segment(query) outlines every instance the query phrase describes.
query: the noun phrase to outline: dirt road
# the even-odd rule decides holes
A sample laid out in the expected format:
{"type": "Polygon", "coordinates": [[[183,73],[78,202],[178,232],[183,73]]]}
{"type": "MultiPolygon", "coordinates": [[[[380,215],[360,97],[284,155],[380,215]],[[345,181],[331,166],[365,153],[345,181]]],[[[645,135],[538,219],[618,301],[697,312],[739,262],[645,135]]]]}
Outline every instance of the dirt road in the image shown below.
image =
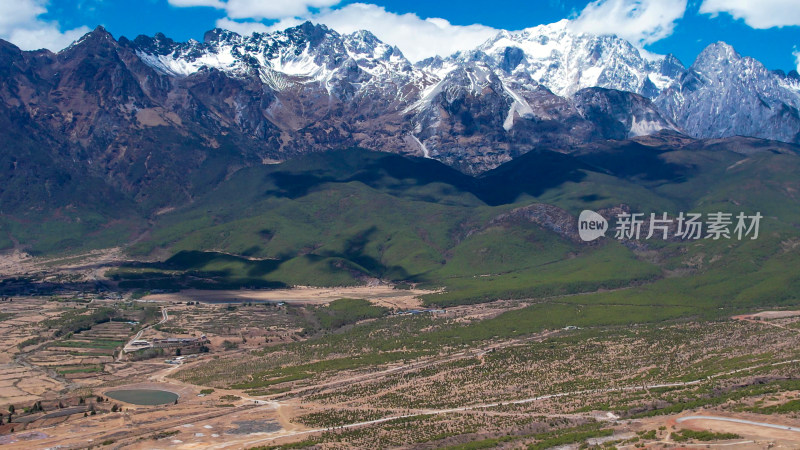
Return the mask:
{"type": "Polygon", "coordinates": [[[796,427],[784,425],[752,421],[744,419],[716,416],[689,416],[676,419],[677,424],[688,421],[701,420],[705,420],[729,422],[756,426],[796,432],[800,433],[800,427],[796,427]]]}
{"type": "MultiPolygon", "coordinates": [[[[132,342],[138,340],[145,331],[153,327],[153,326],[163,324],[169,320],[168,311],[168,307],[162,307],[162,319],[157,323],[153,325],[149,325],[143,328],[133,337],[129,341],[123,348],[118,355],[118,359],[121,359],[125,353],[134,350],[132,346],[132,342]]],[[[142,347],[136,347],[136,349],[142,349],[142,347]]]]}

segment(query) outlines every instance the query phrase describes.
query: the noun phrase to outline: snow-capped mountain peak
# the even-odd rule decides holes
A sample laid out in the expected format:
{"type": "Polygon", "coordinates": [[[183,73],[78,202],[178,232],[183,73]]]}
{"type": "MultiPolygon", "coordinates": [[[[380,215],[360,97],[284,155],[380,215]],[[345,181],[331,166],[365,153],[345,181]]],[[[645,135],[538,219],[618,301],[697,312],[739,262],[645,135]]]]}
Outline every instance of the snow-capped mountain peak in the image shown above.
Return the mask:
{"type": "Polygon", "coordinates": [[[638,93],[652,97],[673,81],[674,73],[659,70],[666,57],[649,55],[644,56],[629,42],[615,36],[597,36],[573,31],[568,20],[525,29],[518,32],[502,31],[471,52],[457,56],[456,59],[475,58],[475,52],[482,54],[487,63],[511,75],[524,72],[559,96],[569,97],[579,90],[589,87],[601,87],[638,93]],[[654,92],[654,85],[658,92],[654,92]]]}
{"type": "Polygon", "coordinates": [[[213,68],[237,77],[258,76],[273,89],[281,90],[298,83],[318,82],[329,87],[332,79],[338,76],[352,78],[354,69],[370,76],[392,77],[396,74],[405,74],[412,70],[412,66],[399,49],[381,42],[369,31],[360,31],[346,35],[342,35],[322,25],[314,25],[307,22],[301,25],[272,33],[258,33],[245,37],[226,30],[215,29],[206,33],[203,43],[192,41],[185,43],[176,43],[160,34],[153,37],[140,36],[130,44],[142,60],[160,73],[172,76],[189,76],[204,68],[213,68]]]}
{"type": "Polygon", "coordinates": [[[721,137],[739,134],[776,138],[792,142],[800,140],[800,77],[769,71],[756,60],[739,55],[729,44],[715,43],[706,48],[688,70],[674,55],[653,55],[614,35],[599,36],[576,31],[567,20],[512,32],[503,30],[476,48],[411,64],[397,47],[384,43],[368,30],[341,34],[325,26],[308,23],[279,31],[244,36],[217,28],[206,33],[203,42],[176,43],[162,34],[119,41],[159,74],[183,80],[202,76],[211,69],[258,87],[277,99],[263,112],[277,127],[294,131],[328,117],[352,117],[343,131],[331,124],[324,133],[355,133],[374,145],[407,146],[413,151],[477,171],[506,161],[511,153],[542,143],[561,145],[601,138],[621,139],[673,129],[699,137],[721,137]],[[464,162],[460,155],[467,151],[462,137],[477,141],[483,159],[464,162]]]}
{"type": "Polygon", "coordinates": [[[656,103],[665,115],[681,125],[684,131],[696,137],[724,137],[739,135],[761,137],[796,142],[800,137],[799,119],[800,115],[800,90],[794,80],[769,70],[761,63],[753,58],[740,55],[733,47],[723,42],[717,42],[706,47],[688,69],[656,99],[656,103]]]}

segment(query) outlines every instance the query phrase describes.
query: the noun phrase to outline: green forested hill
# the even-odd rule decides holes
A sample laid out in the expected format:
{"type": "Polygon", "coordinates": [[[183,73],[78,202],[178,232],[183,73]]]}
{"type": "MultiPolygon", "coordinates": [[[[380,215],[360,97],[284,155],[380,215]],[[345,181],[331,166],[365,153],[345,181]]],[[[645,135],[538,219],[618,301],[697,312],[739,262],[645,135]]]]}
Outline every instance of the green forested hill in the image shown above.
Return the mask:
{"type": "Polygon", "coordinates": [[[310,155],[282,164],[244,169],[192,203],[160,216],[148,236],[128,249],[133,257],[160,257],[165,263],[123,268],[115,272],[124,287],[151,288],[259,286],[359,284],[374,278],[396,283],[445,288],[445,293],[427,296],[426,301],[441,305],[519,297],[547,297],[570,293],[615,290],[597,297],[612,302],[642,302],[642,295],[659,304],[689,305],[699,296],[711,303],[783,302],[795,298],[800,276],[787,268],[798,262],[800,204],[798,200],[800,157],[792,146],[747,139],[710,142],[684,140],[665,142],[614,141],[574,150],[568,154],[545,151],[530,153],[474,179],[433,161],[353,149],[310,155]],[[714,212],[763,213],[759,240],[642,241],[636,245],[609,238],[585,245],[574,237],[575,218],[582,209],[600,210],[617,207],[645,213],[714,212]],[[569,214],[570,220],[552,216],[553,211],[569,214]]]}

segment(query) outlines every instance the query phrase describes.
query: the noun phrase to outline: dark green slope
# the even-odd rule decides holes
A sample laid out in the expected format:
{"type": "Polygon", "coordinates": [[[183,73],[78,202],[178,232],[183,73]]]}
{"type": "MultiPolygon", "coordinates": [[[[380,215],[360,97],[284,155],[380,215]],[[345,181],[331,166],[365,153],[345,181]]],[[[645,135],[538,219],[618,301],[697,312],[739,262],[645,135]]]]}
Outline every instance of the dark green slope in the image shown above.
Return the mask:
{"type": "Polygon", "coordinates": [[[186,208],[162,217],[150,239],[133,247],[131,252],[142,255],[161,252],[167,255],[183,250],[213,250],[255,258],[271,258],[281,262],[267,277],[293,284],[349,284],[362,282],[365,277],[406,280],[437,269],[444,263],[453,246],[496,213],[473,193],[475,180],[436,162],[358,150],[346,150],[306,156],[280,165],[256,167],[240,171],[218,189],[186,208]]]}
{"type": "Polygon", "coordinates": [[[798,200],[800,160],[794,147],[744,139],[729,140],[729,145],[686,140],[665,143],[652,140],[612,142],[576,149],[569,153],[531,152],[478,178],[467,177],[436,162],[355,149],[311,155],[278,165],[240,170],[218,188],[185,207],[161,216],[149,238],[130,248],[133,255],[162,255],[163,259],[178,252],[206,251],[219,253],[183,253],[163,266],[122,269],[118,274],[126,287],[225,287],[266,283],[329,285],[364,283],[369,277],[446,288],[446,292],[429,296],[426,300],[439,305],[519,297],[543,297],[625,287],[635,288],[590,296],[600,304],[654,303],[673,305],[679,312],[701,301],[708,305],[737,305],[793,302],[798,282],[795,271],[785,269],[798,262],[800,207],[798,200]],[[523,213],[530,204],[551,204],[575,216],[585,207],[596,210],[625,205],[638,212],[762,212],[761,236],[757,241],[707,240],[687,242],[647,241],[638,246],[624,245],[610,238],[588,246],[523,213]]]}
{"type": "MultiPolygon", "coordinates": [[[[431,288],[445,288],[445,292],[425,297],[430,304],[447,305],[504,298],[540,298],[603,291],[580,299],[602,306],[625,305],[646,308],[661,304],[682,315],[697,305],[713,308],[796,302],[800,284],[795,268],[800,262],[800,159],[796,146],[746,138],[706,141],[665,134],[629,141],[605,141],[567,150],[530,152],[474,179],[433,160],[351,149],[306,155],[281,164],[250,167],[231,173],[227,164],[201,163],[203,169],[166,177],[162,190],[140,190],[135,198],[110,186],[59,151],[58,142],[41,133],[28,133],[26,122],[6,124],[17,131],[0,154],[3,174],[0,246],[11,247],[11,237],[34,251],[51,253],[128,243],[146,227],[148,231],[126,249],[133,258],[164,261],[131,265],[112,271],[123,289],[223,288],[361,284],[376,279],[431,288]],[[763,213],[758,241],[706,240],[683,242],[652,240],[633,244],[607,239],[588,245],[575,238],[575,217],[584,209],[602,210],[625,207],[636,212],[763,213]],[[153,211],[177,190],[176,177],[192,177],[192,201],[172,203],[174,210],[156,215],[153,211]]],[[[148,180],[146,185],[159,186],[158,180],[148,180]]],[[[225,161],[224,145],[218,156],[225,161]]],[[[12,113],[0,117],[12,121],[12,113]]]]}

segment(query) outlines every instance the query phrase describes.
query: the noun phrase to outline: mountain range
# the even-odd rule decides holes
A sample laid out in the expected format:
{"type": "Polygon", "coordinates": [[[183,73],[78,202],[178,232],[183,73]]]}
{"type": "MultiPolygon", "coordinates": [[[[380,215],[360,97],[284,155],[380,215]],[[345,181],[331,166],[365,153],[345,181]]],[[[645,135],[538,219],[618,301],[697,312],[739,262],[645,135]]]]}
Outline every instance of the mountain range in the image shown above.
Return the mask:
{"type": "Polygon", "coordinates": [[[654,56],[617,37],[574,33],[565,21],[514,32],[502,32],[473,50],[411,63],[398,48],[384,43],[365,30],[345,35],[311,22],[273,33],[244,36],[217,28],[206,33],[203,41],[176,42],[161,34],[115,39],[100,26],[60,52],[26,51],[0,40],[0,215],[13,219],[17,232],[32,221],[57,218],[78,229],[113,223],[141,223],[206,194],[243,168],[281,162],[303,154],[353,147],[434,159],[469,175],[481,175],[535,149],[567,154],[588,143],[630,139],[647,135],[681,135],[697,139],[716,139],[741,135],[794,143],[800,142],[800,76],[769,70],[756,60],[739,55],[728,44],[716,43],[705,49],[688,69],[672,55],[654,56]]]}

